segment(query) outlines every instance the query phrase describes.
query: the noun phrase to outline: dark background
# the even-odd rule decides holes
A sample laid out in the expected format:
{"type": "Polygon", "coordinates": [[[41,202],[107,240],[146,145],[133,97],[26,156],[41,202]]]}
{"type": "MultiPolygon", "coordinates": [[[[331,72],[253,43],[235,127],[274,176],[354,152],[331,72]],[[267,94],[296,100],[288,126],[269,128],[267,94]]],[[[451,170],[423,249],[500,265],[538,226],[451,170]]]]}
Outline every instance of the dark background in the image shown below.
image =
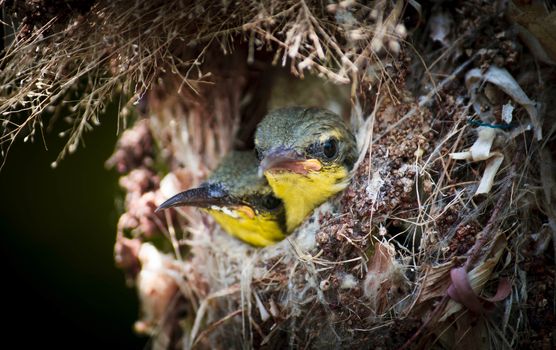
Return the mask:
{"type": "Polygon", "coordinates": [[[132,327],[138,316],[137,296],[134,289],[126,287],[123,275],[114,265],[113,250],[118,214],[115,207],[115,199],[121,196],[118,186],[118,176],[115,171],[106,169],[104,163],[113,151],[116,140],[116,116],[114,111],[101,119],[102,125],[85,134],[85,147],[81,144],[76,153],[65,158],[55,170],[50,167],[66,141],[57,136],[58,132],[54,131],[44,135],[48,151],[40,138],[31,143],[15,142],[10,151],[5,166],[0,172],[0,251],[3,264],[1,288],[3,297],[2,308],[4,344],[8,336],[20,348],[53,346],[57,348],[104,348],[143,349],[148,339],[134,335],[132,327]]]}

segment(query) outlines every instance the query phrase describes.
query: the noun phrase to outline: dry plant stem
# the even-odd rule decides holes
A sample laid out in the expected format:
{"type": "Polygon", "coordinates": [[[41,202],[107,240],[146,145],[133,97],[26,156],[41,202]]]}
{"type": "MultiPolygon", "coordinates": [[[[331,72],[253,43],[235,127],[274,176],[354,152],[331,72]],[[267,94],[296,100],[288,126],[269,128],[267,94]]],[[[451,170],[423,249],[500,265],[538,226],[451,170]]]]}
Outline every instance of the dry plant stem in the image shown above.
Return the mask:
{"type": "Polygon", "coordinates": [[[216,321],[211,324],[202,332],[199,335],[195,340],[192,346],[192,349],[196,347],[200,342],[203,339],[207,336],[214,330],[229,319],[238,315],[242,314],[243,310],[242,309],[238,309],[227,315],[221,319],[216,321]]]}
{"type": "MultiPolygon", "coordinates": [[[[492,229],[496,222],[497,223],[500,212],[506,203],[507,198],[509,195],[512,182],[511,180],[515,171],[515,162],[511,167],[509,172],[500,191],[502,193],[493,210],[490,218],[487,224],[481,232],[473,247],[468,251],[466,261],[464,265],[466,271],[469,271],[471,268],[480,257],[481,249],[492,238],[496,231],[492,229]]],[[[407,349],[416,341],[419,336],[428,326],[431,322],[439,316],[441,311],[443,310],[450,298],[446,293],[442,298],[433,311],[429,316],[412,336],[399,350],[407,349]]]]}
{"type": "MultiPolygon", "coordinates": [[[[419,107],[422,107],[428,104],[432,98],[445,88],[447,84],[451,82],[471,63],[485,51],[483,50],[478,50],[474,55],[464,62],[452,72],[449,76],[444,79],[433,89],[419,102],[419,107]]],[[[401,118],[399,122],[402,122],[401,118]]]]}
{"type": "Polygon", "coordinates": [[[481,248],[485,246],[489,241],[493,239],[496,231],[493,228],[499,216],[500,212],[506,203],[507,198],[509,195],[512,182],[512,178],[515,171],[515,165],[512,165],[509,173],[504,181],[503,187],[501,189],[501,195],[493,210],[490,218],[487,224],[481,232],[479,237],[476,241],[474,245],[467,254],[468,257],[464,265],[466,271],[468,272],[480,257],[481,248]]]}

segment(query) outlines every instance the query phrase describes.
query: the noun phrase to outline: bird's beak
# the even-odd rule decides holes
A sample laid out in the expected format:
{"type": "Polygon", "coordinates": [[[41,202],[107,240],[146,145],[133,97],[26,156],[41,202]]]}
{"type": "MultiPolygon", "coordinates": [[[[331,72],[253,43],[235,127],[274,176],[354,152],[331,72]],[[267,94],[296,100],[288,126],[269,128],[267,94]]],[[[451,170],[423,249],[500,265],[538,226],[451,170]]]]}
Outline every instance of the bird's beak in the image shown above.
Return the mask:
{"type": "Polygon", "coordinates": [[[294,150],[290,149],[279,149],[275,150],[271,150],[262,160],[259,166],[259,176],[263,176],[264,173],[268,171],[288,171],[304,175],[311,171],[319,171],[322,167],[322,163],[316,159],[307,159],[294,150]]]}
{"type": "Polygon", "coordinates": [[[213,205],[217,205],[220,206],[230,204],[233,202],[231,197],[222,189],[211,185],[207,185],[188,190],[175,195],[161,204],[155,211],[156,212],[173,207],[186,206],[191,206],[207,208],[213,205]]]}

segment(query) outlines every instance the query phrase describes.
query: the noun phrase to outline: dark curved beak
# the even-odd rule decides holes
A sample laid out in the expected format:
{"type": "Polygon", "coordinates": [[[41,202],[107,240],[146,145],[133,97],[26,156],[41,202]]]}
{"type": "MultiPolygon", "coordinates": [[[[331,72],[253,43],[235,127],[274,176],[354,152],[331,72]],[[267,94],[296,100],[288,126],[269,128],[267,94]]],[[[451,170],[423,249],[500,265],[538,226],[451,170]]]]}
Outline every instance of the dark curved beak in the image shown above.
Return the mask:
{"type": "Polygon", "coordinates": [[[164,202],[154,211],[156,212],[173,207],[186,206],[205,207],[209,207],[212,205],[223,205],[232,203],[232,199],[225,190],[217,186],[211,185],[208,185],[188,190],[175,195],[164,202]]]}
{"type": "Polygon", "coordinates": [[[314,159],[309,159],[292,149],[286,148],[279,148],[268,152],[262,160],[259,166],[258,174],[261,178],[266,170],[280,170],[298,173],[299,174],[306,174],[310,170],[319,170],[322,166],[318,160],[314,159]]]}

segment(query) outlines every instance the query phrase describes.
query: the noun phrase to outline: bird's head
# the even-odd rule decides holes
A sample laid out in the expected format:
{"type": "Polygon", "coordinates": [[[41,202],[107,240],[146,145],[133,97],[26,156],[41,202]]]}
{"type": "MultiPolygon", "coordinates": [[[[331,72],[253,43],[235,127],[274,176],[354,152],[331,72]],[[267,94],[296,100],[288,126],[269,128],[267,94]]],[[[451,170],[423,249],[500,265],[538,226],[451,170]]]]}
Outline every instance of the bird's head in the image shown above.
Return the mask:
{"type": "Polygon", "coordinates": [[[349,180],[349,174],[357,157],[355,138],[341,117],[325,109],[315,108],[290,107],[277,110],[268,114],[258,126],[255,137],[257,155],[260,161],[259,175],[264,174],[277,197],[283,200],[286,207],[287,226],[289,231],[293,230],[312,210],[330,197],[345,188],[349,180]]]}
{"type": "Polygon", "coordinates": [[[261,163],[259,167],[260,172],[283,170],[304,174],[310,171],[319,171],[323,169],[338,166],[343,167],[349,171],[353,166],[357,156],[354,136],[349,130],[341,117],[327,110],[318,108],[289,107],[277,110],[268,114],[258,126],[255,137],[257,155],[261,163]]]}
{"type": "Polygon", "coordinates": [[[257,176],[257,160],[252,152],[234,152],[224,159],[208,180],[199,187],[182,192],[170,198],[158,207],[157,211],[173,207],[186,206],[194,206],[206,210],[229,234],[255,246],[266,246],[285,238],[285,226],[284,207],[282,201],[274,196],[265,179],[257,176]]]}

